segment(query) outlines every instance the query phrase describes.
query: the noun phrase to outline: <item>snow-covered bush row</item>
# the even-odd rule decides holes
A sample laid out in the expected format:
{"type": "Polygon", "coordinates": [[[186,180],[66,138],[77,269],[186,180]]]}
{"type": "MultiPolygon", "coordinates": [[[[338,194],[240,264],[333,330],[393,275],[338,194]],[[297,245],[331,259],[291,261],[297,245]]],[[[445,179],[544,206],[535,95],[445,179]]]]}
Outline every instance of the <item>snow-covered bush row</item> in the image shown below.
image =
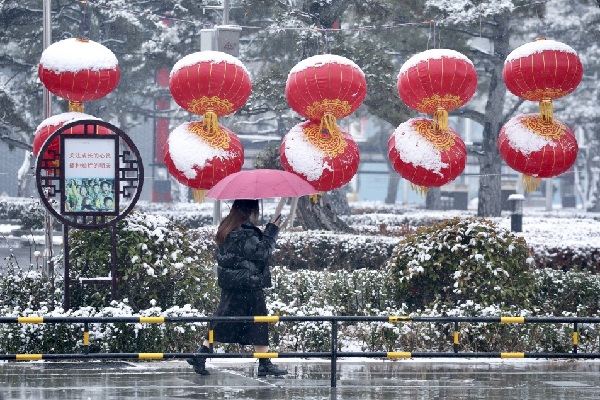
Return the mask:
{"type": "MultiPolygon", "coordinates": [[[[118,268],[117,290],[120,297],[129,299],[129,303],[135,311],[148,308],[152,299],[159,301],[159,306],[166,308],[172,305],[189,303],[198,308],[205,308],[214,301],[212,269],[214,261],[208,245],[213,242],[202,235],[202,231],[191,234],[166,218],[138,212],[133,212],[117,224],[117,246],[118,268]]],[[[105,277],[109,277],[111,264],[110,245],[111,235],[107,229],[89,231],[75,230],[71,232],[70,271],[71,279],[105,277]]],[[[94,306],[98,307],[107,304],[110,297],[110,287],[93,287],[76,285],[72,291],[72,304],[94,306]]]]}
{"type": "MultiPolygon", "coordinates": [[[[274,288],[268,291],[268,309],[270,315],[315,316],[341,315],[418,316],[598,316],[597,294],[600,290],[600,276],[588,273],[565,272],[548,269],[534,271],[529,307],[485,305],[468,300],[455,307],[436,302],[417,308],[395,301],[388,274],[383,271],[363,270],[351,271],[292,271],[283,267],[273,267],[274,288]]],[[[56,278],[55,289],[38,273],[13,271],[12,277],[4,276],[0,282],[1,290],[0,315],[5,316],[201,316],[210,315],[216,304],[212,304],[210,310],[194,308],[188,304],[163,308],[153,301],[147,309],[135,311],[126,300],[98,308],[86,307],[65,311],[61,308],[61,278],[56,278]]],[[[439,323],[420,323],[358,322],[339,324],[339,347],[343,351],[452,351],[453,325],[439,323]]],[[[90,324],[90,351],[95,352],[192,352],[207,332],[205,324],[119,324],[90,324]]],[[[460,351],[490,351],[569,352],[572,345],[572,326],[568,324],[484,324],[466,323],[459,326],[460,351]]],[[[82,326],[71,324],[0,324],[0,353],[67,353],[83,350],[82,326]]],[[[271,328],[273,351],[329,351],[331,326],[328,322],[308,322],[278,322],[271,328]]],[[[581,328],[580,352],[599,352],[598,332],[584,324],[581,328]]],[[[241,350],[233,346],[226,346],[229,351],[241,350]]]]}
{"type": "Polygon", "coordinates": [[[437,302],[441,304],[458,305],[468,300],[487,305],[497,304],[504,305],[520,304],[524,306],[532,283],[531,272],[534,260],[530,257],[528,248],[523,238],[484,219],[471,218],[467,219],[454,218],[420,229],[416,234],[407,236],[395,249],[387,264],[392,276],[396,301],[405,301],[409,306],[420,307],[437,302]]]}

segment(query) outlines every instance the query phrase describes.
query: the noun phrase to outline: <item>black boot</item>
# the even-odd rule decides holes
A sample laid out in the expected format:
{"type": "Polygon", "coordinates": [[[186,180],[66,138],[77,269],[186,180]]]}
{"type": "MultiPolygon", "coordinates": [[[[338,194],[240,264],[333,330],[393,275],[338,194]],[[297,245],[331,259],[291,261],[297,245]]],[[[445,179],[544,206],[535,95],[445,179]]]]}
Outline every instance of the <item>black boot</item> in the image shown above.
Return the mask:
{"type": "Polygon", "coordinates": [[[269,375],[280,376],[285,375],[289,372],[287,370],[279,369],[276,365],[272,363],[270,359],[265,359],[261,358],[260,360],[259,358],[258,376],[265,376],[269,375]]]}
{"type": "MultiPolygon", "coordinates": [[[[205,365],[207,356],[196,356],[191,359],[187,359],[188,364],[192,365],[196,373],[200,375],[210,375],[210,373],[206,370],[205,365]]],[[[195,352],[197,353],[206,354],[211,353],[209,347],[203,345],[195,352]]]]}

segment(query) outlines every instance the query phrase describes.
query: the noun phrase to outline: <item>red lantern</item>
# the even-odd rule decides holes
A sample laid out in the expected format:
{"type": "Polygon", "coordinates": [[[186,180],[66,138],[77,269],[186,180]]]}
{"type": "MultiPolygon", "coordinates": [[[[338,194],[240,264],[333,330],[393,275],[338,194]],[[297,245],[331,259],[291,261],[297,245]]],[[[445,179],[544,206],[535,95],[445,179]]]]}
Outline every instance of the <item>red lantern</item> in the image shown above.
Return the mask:
{"type": "Polygon", "coordinates": [[[93,41],[85,39],[66,39],[52,44],[43,52],[38,69],[39,78],[46,88],[52,93],[70,101],[70,111],[82,111],[81,102],[102,98],[112,91],[118,83],[120,78],[120,71],[117,58],[109,49],[102,45],[93,41]]]}
{"type": "Polygon", "coordinates": [[[170,73],[169,88],[175,101],[182,107],[190,112],[203,116],[203,122],[206,131],[217,129],[218,125],[217,117],[231,114],[244,105],[251,93],[252,87],[249,73],[243,64],[235,57],[225,53],[216,51],[204,51],[187,55],[176,63],[170,73]]]}
{"type": "Polygon", "coordinates": [[[448,126],[448,112],[457,108],[467,103],[475,93],[477,85],[477,74],[471,61],[461,53],[447,49],[433,49],[416,54],[404,63],[399,72],[397,83],[398,92],[402,100],[410,107],[420,112],[433,115],[436,127],[441,130],[446,130],[448,126]]]}
{"type": "Polygon", "coordinates": [[[438,187],[449,183],[461,174],[465,168],[467,152],[464,143],[458,134],[450,128],[444,131],[437,130],[432,120],[424,118],[413,118],[399,125],[388,141],[388,155],[394,169],[398,173],[413,184],[413,188],[425,194],[429,187],[438,187]]]}
{"type": "Polygon", "coordinates": [[[562,97],[574,91],[582,79],[583,73],[583,66],[575,50],[566,44],[551,40],[540,39],[520,46],[510,53],[506,59],[503,72],[503,78],[509,91],[519,97],[527,100],[540,102],[540,113],[546,122],[551,122],[553,112],[552,107],[552,100],[562,97]]]}
{"type": "Polygon", "coordinates": [[[527,191],[536,190],[540,183],[540,178],[544,178],[556,176],[568,170],[575,162],[578,151],[578,145],[573,133],[564,123],[554,118],[551,123],[545,122],[539,114],[522,114],[512,118],[501,129],[498,140],[498,146],[500,154],[509,167],[524,174],[523,178],[527,191]]]}
{"type": "Polygon", "coordinates": [[[306,121],[294,126],[284,138],[280,147],[280,156],[282,165],[286,171],[299,175],[313,185],[318,191],[330,191],[341,187],[348,183],[357,172],[360,158],[358,146],[350,134],[337,127],[333,134],[323,133],[319,122],[313,121],[306,121]]]}
{"type": "Polygon", "coordinates": [[[218,130],[211,132],[205,132],[203,122],[189,122],[181,125],[171,132],[165,148],[165,155],[164,162],[170,174],[183,184],[193,189],[200,190],[207,190],[229,174],[240,171],[244,161],[244,151],[241,143],[236,135],[228,129],[219,124],[218,130]]]}
{"type": "MultiPolygon", "coordinates": [[[[100,120],[100,119],[87,114],[76,112],[67,112],[50,117],[43,121],[36,130],[33,141],[33,156],[38,157],[40,151],[46,140],[55,132],[65,124],[78,120],[100,120]]],[[[59,139],[55,138],[52,143],[48,146],[44,155],[44,159],[56,158],[60,151],[60,146],[59,139]]],[[[84,131],[84,125],[76,125],[64,131],[65,134],[80,134],[89,133],[84,131]]],[[[96,134],[112,134],[111,130],[102,126],[96,126],[97,130],[96,134]]]]}
{"type": "Polygon", "coordinates": [[[322,129],[329,130],[335,130],[337,125],[337,119],[345,117],[351,114],[361,105],[365,98],[367,89],[365,75],[357,65],[349,59],[339,56],[329,54],[313,56],[302,61],[291,70],[287,80],[286,89],[286,97],[289,104],[299,115],[311,120],[322,121],[322,129]]]}

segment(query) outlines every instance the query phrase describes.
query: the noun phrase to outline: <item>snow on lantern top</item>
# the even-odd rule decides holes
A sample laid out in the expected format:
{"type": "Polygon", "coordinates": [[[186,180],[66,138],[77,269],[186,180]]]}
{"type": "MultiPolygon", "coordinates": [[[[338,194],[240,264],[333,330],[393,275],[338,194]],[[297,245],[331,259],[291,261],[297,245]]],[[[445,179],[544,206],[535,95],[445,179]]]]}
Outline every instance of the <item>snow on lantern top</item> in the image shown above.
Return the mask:
{"type": "Polygon", "coordinates": [[[411,119],[399,125],[393,134],[395,137],[395,148],[398,152],[400,157],[405,163],[409,163],[415,166],[421,167],[441,176],[442,176],[441,170],[449,165],[442,161],[440,150],[430,141],[419,132],[416,125],[417,120],[411,119]]]}
{"type": "Polygon", "coordinates": [[[467,152],[464,143],[458,134],[450,128],[444,131],[436,130],[432,120],[424,118],[413,118],[398,126],[388,141],[388,156],[394,170],[407,180],[411,182],[413,189],[422,194],[426,193],[428,188],[442,186],[455,179],[465,169],[467,152]]]}
{"type": "Polygon", "coordinates": [[[300,62],[290,70],[286,85],[286,97],[290,107],[302,116],[310,120],[321,120],[329,117],[327,128],[335,129],[336,119],[346,117],[355,111],[363,102],[367,91],[365,74],[354,62],[341,56],[327,54],[310,57],[300,62]]]}
{"type": "Polygon", "coordinates": [[[172,131],[167,142],[164,161],[169,172],[181,183],[191,188],[205,190],[209,189],[220,180],[231,173],[240,171],[244,161],[243,147],[235,134],[219,124],[219,134],[211,137],[203,136],[202,122],[189,122],[182,124],[172,131]]]}
{"type": "Polygon", "coordinates": [[[343,186],[349,182],[357,172],[360,159],[358,146],[349,133],[339,129],[334,135],[323,137],[322,135],[319,121],[305,121],[293,127],[285,136],[280,147],[280,157],[282,166],[286,171],[294,173],[311,183],[317,191],[327,191],[336,189],[343,186]]]}
{"type": "Polygon", "coordinates": [[[44,68],[58,73],[65,72],[76,72],[86,70],[99,71],[105,69],[116,69],[118,65],[118,61],[114,53],[102,44],[89,40],[70,38],[53,43],[47,47],[42,54],[40,61],[44,68]]]}
{"type": "Polygon", "coordinates": [[[327,163],[326,158],[327,154],[309,141],[303,131],[303,124],[301,123],[292,128],[285,137],[285,142],[282,147],[286,159],[292,170],[298,174],[305,176],[308,181],[316,181],[321,177],[325,169],[332,170],[332,166],[327,163]]]}
{"type": "Polygon", "coordinates": [[[202,51],[187,55],[177,62],[173,67],[169,75],[172,76],[182,68],[190,66],[196,65],[202,62],[208,62],[212,64],[227,63],[236,65],[240,67],[250,76],[250,73],[239,59],[227,53],[216,51],[202,51]]]}
{"type": "Polygon", "coordinates": [[[65,124],[67,122],[72,122],[78,120],[102,120],[89,114],[78,112],[66,112],[64,113],[58,114],[50,117],[41,122],[36,129],[36,132],[48,126],[57,126],[65,124]]]}
{"type": "Polygon", "coordinates": [[[397,87],[399,95],[406,105],[420,112],[433,115],[436,129],[444,131],[448,129],[448,112],[460,107],[468,102],[475,93],[477,85],[477,74],[472,62],[464,55],[456,51],[448,49],[432,49],[417,54],[408,59],[401,68],[397,78],[397,87]]]}
{"type": "Polygon", "coordinates": [[[558,51],[577,55],[577,52],[570,46],[564,43],[547,39],[541,39],[527,43],[513,50],[506,58],[505,63],[506,64],[512,61],[546,51],[558,51]]]}
{"type": "Polygon", "coordinates": [[[320,66],[334,63],[347,65],[361,72],[364,77],[364,73],[357,64],[356,65],[353,61],[341,56],[330,54],[325,54],[323,55],[316,55],[308,58],[301,61],[293,67],[288,76],[294,73],[299,72],[308,68],[320,66]]]}
{"type": "Polygon", "coordinates": [[[175,101],[186,110],[195,114],[203,115],[204,119],[211,119],[210,125],[216,130],[216,117],[228,115],[236,111],[245,104],[251,93],[252,88],[250,74],[242,62],[235,57],[225,53],[216,51],[203,51],[190,54],[184,57],[175,64],[170,73],[169,88],[175,101]]]}
{"type": "Polygon", "coordinates": [[[120,71],[117,58],[111,50],[96,42],[85,39],[75,39],[71,38],[54,43],[43,51],[38,68],[38,74],[41,81],[49,91],[59,97],[67,99],[71,102],[69,111],[82,111],[81,105],[75,106],[71,104],[102,98],[111,92],[118,84],[120,77],[120,71]]]}
{"type": "Polygon", "coordinates": [[[407,60],[402,66],[399,73],[398,78],[402,74],[407,72],[411,68],[418,65],[419,63],[433,59],[449,58],[453,58],[462,60],[467,62],[473,65],[472,61],[467,57],[461,53],[451,49],[431,49],[416,54],[407,60]]]}

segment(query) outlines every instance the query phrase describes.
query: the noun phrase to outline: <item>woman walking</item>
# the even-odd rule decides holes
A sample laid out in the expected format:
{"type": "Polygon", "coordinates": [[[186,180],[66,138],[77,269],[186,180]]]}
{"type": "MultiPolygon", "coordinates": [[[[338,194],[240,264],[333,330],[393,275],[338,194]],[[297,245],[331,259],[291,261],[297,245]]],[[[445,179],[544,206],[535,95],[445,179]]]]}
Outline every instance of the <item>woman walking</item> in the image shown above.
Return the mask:
{"type": "MultiPolygon", "coordinates": [[[[267,312],[264,288],[271,287],[271,276],[268,263],[270,257],[275,248],[276,238],[279,231],[279,218],[266,225],[264,232],[257,227],[259,212],[259,200],[240,199],[234,201],[230,213],[220,224],[216,236],[218,250],[216,255],[218,284],[221,289],[221,298],[214,316],[265,316],[267,312]]],[[[264,353],[268,352],[269,341],[268,336],[268,323],[250,322],[216,322],[213,327],[215,342],[230,343],[238,343],[242,345],[254,345],[255,352],[264,353]]],[[[278,376],[287,374],[286,370],[280,369],[267,358],[259,358],[258,376],[274,375],[278,376]]],[[[205,367],[206,355],[200,355],[188,361],[193,366],[196,373],[203,375],[210,375],[205,367]]],[[[206,354],[210,352],[209,341],[205,340],[198,353],[206,354]]]]}

